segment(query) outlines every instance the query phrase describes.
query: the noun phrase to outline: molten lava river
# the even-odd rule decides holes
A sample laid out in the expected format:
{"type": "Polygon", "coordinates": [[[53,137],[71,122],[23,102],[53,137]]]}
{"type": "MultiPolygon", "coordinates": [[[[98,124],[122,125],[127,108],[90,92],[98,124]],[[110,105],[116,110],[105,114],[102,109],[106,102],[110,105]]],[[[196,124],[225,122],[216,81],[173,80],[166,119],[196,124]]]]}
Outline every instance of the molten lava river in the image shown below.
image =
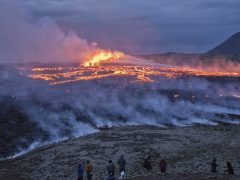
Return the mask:
{"type": "Polygon", "coordinates": [[[62,84],[77,81],[91,80],[96,79],[100,79],[110,77],[133,77],[137,81],[144,83],[152,82],[156,81],[157,76],[158,77],[174,78],[181,77],[194,77],[192,76],[199,77],[240,77],[240,72],[212,72],[200,70],[196,70],[189,68],[163,67],[159,66],[159,67],[148,66],[124,65],[114,64],[116,65],[110,65],[94,66],[86,67],[82,66],[76,67],[42,67],[32,68],[29,77],[34,79],[38,79],[48,81],[52,85],[62,84]]]}

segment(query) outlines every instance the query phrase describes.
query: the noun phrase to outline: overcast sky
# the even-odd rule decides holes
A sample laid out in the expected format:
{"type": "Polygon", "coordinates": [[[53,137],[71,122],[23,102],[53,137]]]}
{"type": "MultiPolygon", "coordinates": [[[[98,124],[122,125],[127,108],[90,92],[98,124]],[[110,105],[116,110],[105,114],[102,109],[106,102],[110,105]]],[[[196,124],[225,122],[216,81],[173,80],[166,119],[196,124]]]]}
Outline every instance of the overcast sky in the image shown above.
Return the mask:
{"type": "Polygon", "coordinates": [[[148,0],[21,0],[36,20],[43,17],[48,16],[56,20],[57,24],[66,31],[72,29],[80,36],[89,40],[98,42],[103,47],[117,49],[133,53],[143,53],[166,52],[172,51],[181,52],[205,52],[225,39],[234,33],[240,31],[240,0],[148,0]]]}

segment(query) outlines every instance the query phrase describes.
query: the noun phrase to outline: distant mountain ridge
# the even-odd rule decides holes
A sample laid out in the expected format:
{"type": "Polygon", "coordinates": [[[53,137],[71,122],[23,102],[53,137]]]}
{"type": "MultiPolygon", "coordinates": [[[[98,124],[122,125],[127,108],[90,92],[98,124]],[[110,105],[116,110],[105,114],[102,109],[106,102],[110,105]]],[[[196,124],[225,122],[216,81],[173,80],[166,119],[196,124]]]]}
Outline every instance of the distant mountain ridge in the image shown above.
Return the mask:
{"type": "Polygon", "coordinates": [[[213,60],[223,59],[233,61],[240,61],[240,32],[238,32],[234,34],[229,38],[214,48],[204,53],[183,53],[169,52],[165,53],[153,54],[137,55],[137,57],[152,60],[157,62],[160,63],[171,65],[199,65],[200,62],[204,64],[208,64],[213,62],[213,60]]]}
{"type": "Polygon", "coordinates": [[[240,32],[238,32],[234,34],[229,38],[222,43],[217,46],[206,53],[209,54],[216,54],[231,55],[235,55],[240,56],[240,32]]]}

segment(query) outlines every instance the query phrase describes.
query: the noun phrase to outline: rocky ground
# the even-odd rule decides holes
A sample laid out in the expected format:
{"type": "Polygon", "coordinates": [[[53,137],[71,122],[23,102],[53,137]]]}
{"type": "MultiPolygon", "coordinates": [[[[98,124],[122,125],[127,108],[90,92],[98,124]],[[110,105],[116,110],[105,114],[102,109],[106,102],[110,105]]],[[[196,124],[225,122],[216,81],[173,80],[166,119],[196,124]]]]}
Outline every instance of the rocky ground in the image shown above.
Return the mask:
{"type": "Polygon", "coordinates": [[[121,154],[124,154],[127,161],[127,177],[131,180],[170,179],[168,180],[183,179],[240,179],[240,149],[240,125],[235,125],[221,124],[223,125],[211,126],[198,125],[190,127],[170,127],[164,128],[146,125],[140,126],[129,126],[117,128],[104,129],[97,133],[75,139],[73,139],[39,148],[27,154],[17,158],[9,160],[0,160],[0,179],[11,179],[15,180],[22,179],[76,179],[76,171],[79,161],[85,163],[88,159],[94,164],[94,180],[100,179],[102,180],[105,173],[107,160],[111,159],[116,163],[121,154]],[[153,165],[153,172],[148,176],[141,165],[144,158],[148,155],[152,155],[153,165]],[[165,176],[158,176],[158,171],[157,164],[160,158],[164,158],[168,163],[168,174],[165,176]],[[213,156],[217,158],[219,166],[218,168],[219,172],[215,178],[210,173],[210,162],[213,156]],[[236,175],[229,177],[224,171],[226,168],[226,161],[232,162],[236,175]]]}

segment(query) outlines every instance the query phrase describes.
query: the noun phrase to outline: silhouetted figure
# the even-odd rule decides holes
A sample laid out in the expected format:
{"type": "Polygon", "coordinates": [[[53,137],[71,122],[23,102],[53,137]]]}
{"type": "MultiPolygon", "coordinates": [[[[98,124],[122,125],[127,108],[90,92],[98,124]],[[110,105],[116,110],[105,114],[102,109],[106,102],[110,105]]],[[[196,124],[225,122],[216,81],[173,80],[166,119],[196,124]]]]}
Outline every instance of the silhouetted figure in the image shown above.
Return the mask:
{"type": "Polygon", "coordinates": [[[109,160],[107,167],[107,170],[108,174],[110,177],[114,177],[115,175],[115,166],[112,161],[113,160],[109,160]]]}
{"type": "Polygon", "coordinates": [[[211,163],[211,172],[213,173],[217,173],[217,159],[215,158],[214,157],[211,163]]]}
{"type": "Polygon", "coordinates": [[[164,174],[166,173],[167,167],[167,163],[163,158],[162,161],[161,159],[159,163],[159,167],[161,174],[165,175],[164,174]]]}
{"type": "Polygon", "coordinates": [[[144,161],[142,166],[146,169],[148,173],[152,170],[151,160],[151,156],[149,155],[144,161]]]}
{"type": "Polygon", "coordinates": [[[225,163],[227,164],[227,170],[224,171],[227,172],[229,173],[227,174],[234,174],[234,171],[231,163],[229,162],[225,163]]]}
{"type": "Polygon", "coordinates": [[[78,180],[83,180],[84,169],[82,164],[80,163],[79,162],[78,171],[78,180]]]}
{"type": "Polygon", "coordinates": [[[117,164],[118,162],[119,168],[119,174],[121,174],[121,172],[125,172],[126,168],[126,160],[124,159],[124,155],[121,155],[121,156],[118,161],[117,164]]]}
{"type": "Polygon", "coordinates": [[[92,180],[93,172],[93,167],[89,160],[88,159],[86,166],[87,180],[92,180]]]}

